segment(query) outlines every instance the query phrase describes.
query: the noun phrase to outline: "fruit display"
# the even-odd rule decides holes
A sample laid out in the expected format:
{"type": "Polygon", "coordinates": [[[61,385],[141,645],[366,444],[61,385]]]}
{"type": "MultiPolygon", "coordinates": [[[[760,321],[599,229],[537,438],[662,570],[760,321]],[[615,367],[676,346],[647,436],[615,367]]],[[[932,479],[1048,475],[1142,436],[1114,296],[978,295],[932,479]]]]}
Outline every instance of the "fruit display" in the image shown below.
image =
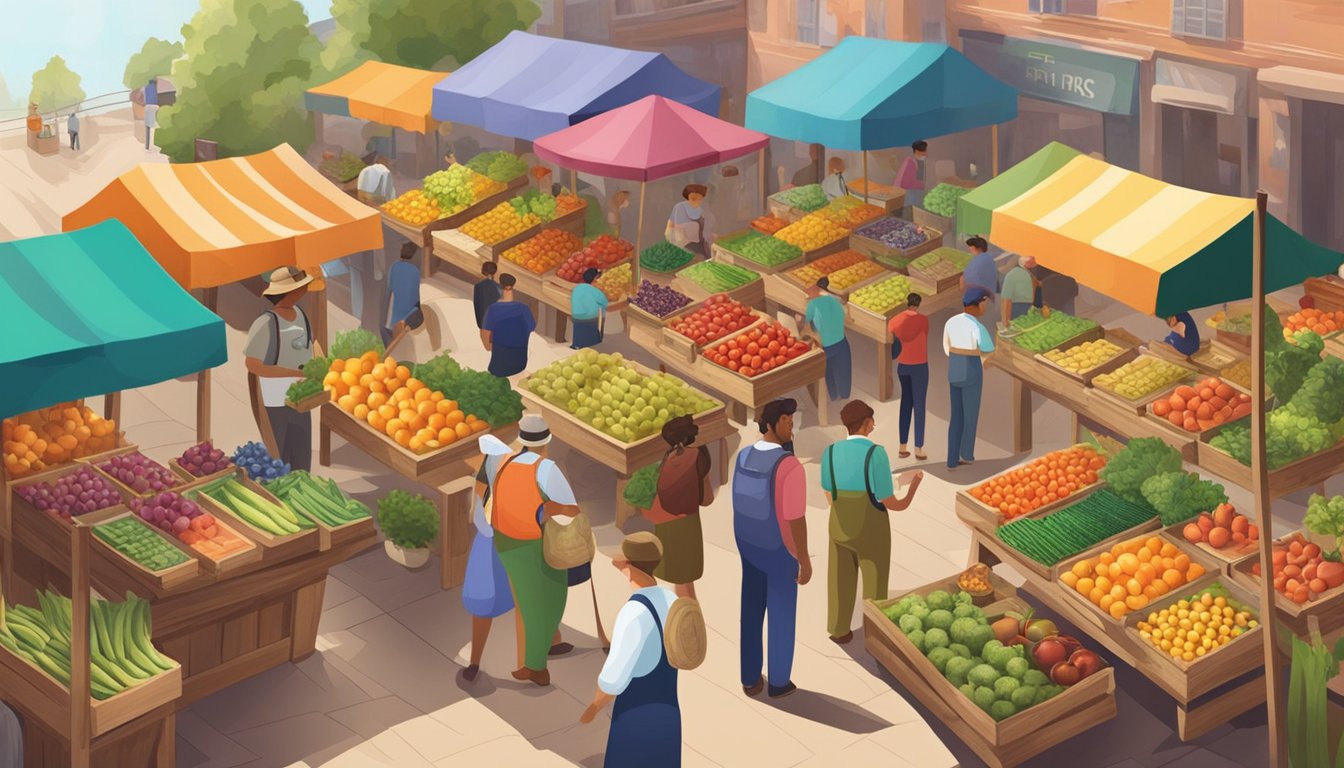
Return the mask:
{"type": "Polygon", "coordinates": [[[134,493],[139,494],[162,491],[181,484],[181,480],[167,468],[151,460],[138,451],[133,451],[110,457],[96,465],[98,469],[122,483],[134,493]]]}
{"type": "Polygon", "coordinates": [[[39,511],[68,522],[74,517],[117,505],[123,502],[122,496],[107,479],[85,466],[80,466],[73,471],[50,482],[36,482],[14,488],[14,493],[39,511]]]}
{"type": "Polygon", "coordinates": [[[231,458],[233,463],[244,470],[245,474],[251,479],[259,482],[271,480],[288,473],[291,469],[290,465],[277,458],[271,457],[263,443],[256,441],[250,441],[236,449],[231,458]]]}
{"type": "Polygon", "coordinates": [[[305,516],[299,516],[283,503],[277,504],[257,493],[233,476],[227,476],[194,490],[193,494],[203,494],[252,528],[279,537],[300,533],[304,530],[314,528],[315,524],[305,516]]]}
{"type": "MultiPolygon", "coordinates": [[[[1012,343],[1030,352],[1043,353],[1081,334],[1097,328],[1098,324],[1090,319],[1072,316],[1053,309],[1048,315],[1042,313],[1024,330],[1011,338],[1012,343]]],[[[1027,314],[1040,311],[1033,307],[1027,314]]],[[[1018,320],[1026,319],[1027,315],[1022,315],[1018,320]]]]}
{"type": "MultiPolygon", "coordinates": [[[[338,407],[417,454],[426,453],[489,428],[489,424],[459,407],[459,401],[448,398],[442,390],[432,388],[423,380],[412,375],[410,368],[389,357],[380,361],[376,353],[369,351],[362,357],[334,361],[324,383],[331,391],[338,407]]],[[[440,363],[427,370],[440,373],[438,386],[447,386],[462,371],[440,363]]]]}
{"type": "Polygon", "coordinates": [[[506,185],[493,180],[462,165],[454,164],[448,168],[429,175],[423,180],[423,191],[426,196],[437,204],[441,217],[451,216],[488,197],[504,190],[506,185]]]}
{"type": "Polygon", "coordinates": [[[777,236],[767,236],[753,229],[749,229],[741,233],[717,240],[716,245],[744,258],[761,265],[772,267],[800,258],[803,252],[799,247],[790,244],[777,236]]]}
{"type": "Polygon", "coordinates": [[[911,261],[908,266],[932,280],[940,280],[958,275],[963,272],[972,257],[969,253],[953,248],[942,246],[911,261]]]}
{"type": "Polygon", "coordinates": [[[526,386],[532,393],[615,439],[625,442],[633,442],[658,433],[668,420],[686,414],[694,415],[714,408],[718,403],[694,390],[676,377],[666,373],[642,374],[619,354],[599,353],[591,349],[585,349],[541,369],[528,378],[526,386]]]}
{"type": "Polygon", "coordinates": [[[850,294],[849,299],[850,303],[880,315],[885,315],[896,309],[905,307],[912,288],[908,278],[903,275],[896,274],[882,280],[858,289],[850,294]]]}
{"type": "Polygon", "coordinates": [[[866,203],[860,198],[851,195],[837,198],[833,200],[825,207],[817,211],[818,215],[826,218],[846,230],[852,230],[886,213],[885,209],[877,206],[866,203]]]}
{"type": "Polygon", "coordinates": [[[814,285],[820,278],[862,262],[868,261],[868,257],[851,249],[846,250],[825,256],[803,266],[795,268],[786,273],[792,280],[805,287],[814,285]]]}
{"type": "Polygon", "coordinates": [[[1170,604],[1162,610],[1150,613],[1146,619],[1137,623],[1136,630],[1142,639],[1168,654],[1174,659],[1190,662],[1215,651],[1258,626],[1256,615],[1250,607],[1231,599],[1221,584],[1216,583],[1195,594],[1170,604]]]}
{"type": "Polygon", "coordinates": [[[843,291],[868,279],[887,271],[875,262],[865,260],[831,273],[827,276],[829,280],[829,291],[843,291]]]}
{"type": "Polygon", "coordinates": [[[350,152],[343,152],[338,156],[324,159],[320,161],[318,168],[321,173],[336,182],[342,184],[355,180],[366,166],[358,156],[350,152]]]}
{"type": "Polygon", "coordinates": [[[1153,415],[1167,420],[1173,425],[1190,432],[1201,432],[1223,423],[1247,416],[1251,411],[1250,395],[1237,391],[1217,377],[1208,377],[1194,386],[1179,385],[1169,397],[1156,400],[1150,405],[1153,415]]]}
{"type": "Polygon", "coordinates": [[[499,182],[507,182],[527,173],[527,163],[514,154],[504,151],[485,151],[477,154],[466,163],[466,167],[477,173],[499,182]]]}
{"type": "Polygon", "coordinates": [[[634,245],[628,242],[605,234],[595,239],[560,265],[555,272],[557,276],[571,283],[578,283],[582,278],[583,272],[590,268],[605,269],[630,256],[634,251],[634,245]]]}
{"type": "Polygon", "coordinates": [[[1182,533],[1185,540],[1193,544],[1206,544],[1213,549],[1234,551],[1251,549],[1259,537],[1259,529],[1246,516],[1236,512],[1231,504],[1224,503],[1216,506],[1212,512],[1201,512],[1195,521],[1184,526],[1182,533]]]}
{"type": "Polygon", "coordinates": [[[587,202],[578,196],[568,192],[563,192],[555,198],[555,210],[554,217],[558,218],[583,209],[587,207],[587,202]]]}
{"type": "Polygon", "coordinates": [[[664,318],[682,309],[691,303],[690,298],[672,288],[643,279],[637,292],[631,300],[632,304],[657,317],[664,318]]]}
{"type": "Polygon", "coordinates": [[[1303,308],[1285,318],[1283,324],[1283,337],[1290,343],[1296,343],[1295,336],[1299,331],[1310,330],[1322,337],[1336,333],[1344,327],[1344,311],[1332,311],[1313,308],[1303,308]]]}
{"type": "Polygon", "coordinates": [[[632,474],[623,492],[623,500],[638,510],[648,510],[652,505],[656,494],[658,477],[661,467],[661,462],[656,462],[638,470],[632,474]]]}
{"type": "MultiPolygon", "coordinates": [[[[1317,600],[1324,593],[1344,585],[1344,563],[1328,559],[1320,546],[1308,540],[1299,532],[1273,543],[1272,552],[1273,585],[1275,590],[1294,603],[1301,605],[1317,600]]],[[[1260,562],[1256,561],[1251,566],[1251,574],[1257,578],[1261,576],[1260,562]]]]}
{"type": "Polygon", "coordinates": [[[213,515],[204,513],[194,501],[175,493],[166,492],[132,502],[131,508],[145,524],[157,527],[211,560],[220,560],[234,553],[248,549],[255,545],[219,526],[213,515]]]}
{"type": "Polygon", "coordinates": [[[469,221],[460,228],[463,233],[486,245],[494,245],[540,224],[542,219],[533,212],[521,216],[510,202],[503,202],[485,213],[469,221]]]}
{"type": "Polygon", "coordinates": [[[508,200],[508,204],[513,208],[517,216],[525,220],[534,217],[543,223],[552,221],[559,213],[559,203],[557,198],[548,193],[541,192],[534,189],[529,189],[520,195],[516,195],[508,200]]]}
{"type": "Polygon", "coordinates": [[[790,207],[807,212],[819,210],[828,204],[829,198],[819,184],[809,184],[782,191],[776,195],[777,199],[790,207]]]}
{"type": "Polygon", "coordinates": [[[188,562],[189,557],[135,517],[123,517],[116,520],[98,525],[93,528],[94,535],[148,571],[157,573],[188,562]]]}
{"type": "Polygon", "coordinates": [[[1251,368],[1248,360],[1243,359],[1220,371],[1220,375],[1224,380],[1247,390],[1251,387],[1251,368]]]}
{"type": "Polygon", "coordinates": [[[693,340],[699,346],[716,341],[724,336],[735,332],[756,322],[758,318],[748,306],[730,298],[725,294],[717,294],[710,297],[695,311],[677,321],[672,327],[674,331],[693,340]]]}
{"type": "Polygon", "coordinates": [[[784,219],[771,215],[767,214],[752,220],[751,227],[764,234],[768,235],[772,235],[790,223],[784,219]]]}
{"type": "Polygon", "coordinates": [[[582,239],[568,231],[550,228],[541,230],[538,234],[501,253],[502,258],[520,266],[535,274],[542,274],[554,268],[572,255],[582,247],[582,239]]]}
{"type": "Polygon", "coordinates": [[[211,441],[206,441],[187,448],[178,459],[178,465],[195,477],[202,477],[233,467],[233,463],[221,450],[214,447],[211,441]]]}
{"type": "Polygon", "coordinates": [[[855,235],[877,241],[889,248],[904,251],[914,248],[928,241],[929,236],[924,229],[902,219],[891,217],[883,217],[877,221],[866,225],[855,231],[855,235]]]}
{"type": "Polygon", "coordinates": [[[609,301],[614,302],[620,301],[628,297],[633,287],[633,269],[630,263],[626,262],[603,272],[592,284],[604,292],[609,301]]]}
{"type": "Polygon", "coordinates": [[[946,183],[940,183],[927,192],[921,205],[925,210],[946,218],[951,218],[956,216],[957,201],[972,189],[946,183]]]}
{"type": "Polygon", "coordinates": [[[1052,452],[1030,462],[989,479],[969,492],[972,497],[989,507],[998,510],[1006,521],[1031,513],[1040,507],[1066,497],[1097,482],[1099,473],[1107,462],[1092,446],[1078,445],[1069,448],[1052,452]]]}
{"type": "Polygon", "coordinates": [[[1075,591],[1114,619],[1121,619],[1131,611],[1144,609],[1154,600],[1172,590],[1194,581],[1205,574],[1205,568],[1173,544],[1153,535],[1119,543],[1094,557],[1085,558],[1073,564],[1069,570],[1075,591]]]}
{"type": "Polygon", "coordinates": [[[1052,349],[1045,352],[1043,357],[1065,370],[1081,374],[1094,369],[1108,362],[1125,351],[1121,347],[1105,339],[1098,339],[1084,342],[1065,349],[1052,349]]]}
{"type": "MultiPolygon", "coordinates": [[[[1051,566],[1067,558],[1080,553],[1111,537],[1151,520],[1154,516],[1152,510],[1131,503],[1102,488],[1073,504],[1040,518],[1025,517],[1001,526],[995,532],[998,538],[1042,565],[1051,566]]],[[[1066,573],[1060,576],[1066,586],[1075,587],[1078,574],[1066,573]]]]}
{"type": "Polygon", "coordinates": [[[744,376],[750,378],[783,366],[810,350],[810,343],[794,338],[791,332],[775,321],[769,320],[762,324],[707,348],[703,352],[704,356],[717,364],[744,376]]]}
{"type": "Polygon", "coordinates": [[[760,274],[747,269],[715,261],[706,261],[694,264],[679,271],[678,275],[698,285],[707,292],[714,293],[731,291],[760,279],[760,274]]]}
{"type": "Polygon", "coordinates": [[[1103,389],[1130,400],[1136,401],[1142,399],[1191,376],[1190,369],[1153,356],[1142,355],[1110,372],[1102,374],[1093,379],[1093,386],[1103,389]]]}
{"type": "Polygon", "coordinates": [[[810,214],[776,232],[773,237],[807,252],[813,251],[831,244],[848,236],[849,231],[818,214],[810,214]]]}
{"type": "MultiPolygon", "coordinates": [[[[151,641],[151,615],[149,602],[128,592],[125,602],[116,603],[98,599],[90,599],[90,691],[92,699],[102,701],[116,696],[176,667],[172,660],[160,654],[151,641]]],[[[67,688],[71,686],[72,601],[64,596],[43,590],[36,592],[40,610],[21,605],[7,607],[0,599],[0,645],[67,688]]]]}
{"type": "Polygon", "coordinates": [[[9,477],[16,478],[117,447],[119,438],[114,421],[104,419],[85,406],[67,403],[4,419],[0,424],[0,443],[3,447],[3,465],[9,477]]]}
{"type": "MultiPolygon", "coordinates": [[[[462,366],[445,351],[427,362],[414,366],[413,377],[424,382],[429,389],[447,396],[451,394],[462,411],[484,420],[490,427],[499,427],[515,423],[522,417],[522,403],[519,395],[506,380],[487,373],[462,366]]],[[[480,427],[472,425],[473,432],[485,431],[480,427]]],[[[440,431],[440,441],[448,436],[440,431]]],[[[431,401],[436,400],[431,393],[431,401]]]]}
{"type": "Polygon", "coordinates": [[[443,217],[443,213],[436,199],[425,194],[423,190],[417,189],[406,192],[394,199],[383,204],[380,209],[390,216],[404,223],[419,227],[425,226],[443,217]]]}
{"type": "Polygon", "coordinates": [[[320,524],[333,528],[371,517],[371,512],[366,505],[345,495],[333,480],[316,478],[305,471],[299,470],[266,484],[265,488],[298,514],[320,524]]]}
{"type": "Polygon", "coordinates": [[[695,256],[691,253],[667,241],[660,241],[642,251],[640,255],[640,267],[652,272],[663,273],[673,272],[687,265],[695,256]]]}

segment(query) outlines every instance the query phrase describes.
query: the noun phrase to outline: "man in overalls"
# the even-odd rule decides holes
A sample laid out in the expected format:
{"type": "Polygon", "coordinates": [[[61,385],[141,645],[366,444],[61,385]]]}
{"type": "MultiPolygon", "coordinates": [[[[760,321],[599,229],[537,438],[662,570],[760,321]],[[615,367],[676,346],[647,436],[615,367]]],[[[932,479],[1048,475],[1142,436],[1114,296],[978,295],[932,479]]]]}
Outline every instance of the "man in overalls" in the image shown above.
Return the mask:
{"type": "Polygon", "coordinates": [[[732,486],[734,529],[743,569],[741,600],[741,680],[745,694],[755,697],[767,684],[762,676],[763,654],[762,632],[767,612],[769,616],[768,695],[773,698],[790,695],[797,689],[791,680],[796,625],[797,586],[808,583],[813,571],[807,549],[806,510],[806,481],[802,465],[785,446],[791,445],[797,402],[791,399],[778,399],[766,404],[758,420],[762,440],[739,451],[732,486]]]}
{"type": "Polygon", "coordinates": [[[906,495],[898,499],[895,492],[889,458],[884,448],[872,442],[868,437],[875,428],[874,410],[862,400],[852,400],[841,409],[841,420],[848,432],[848,437],[828,447],[823,454],[821,472],[822,487],[830,496],[828,594],[828,627],[830,639],[838,644],[846,644],[854,638],[851,623],[859,574],[863,576],[863,598],[876,600],[887,599],[891,546],[888,511],[903,511],[909,507],[922,479],[922,471],[909,474],[906,495]]]}
{"type": "Polygon", "coordinates": [[[628,580],[633,594],[617,616],[610,653],[601,670],[594,699],[581,716],[580,723],[589,724],[608,703],[615,699],[604,764],[608,768],[676,768],[681,765],[681,719],[678,698],[678,672],[669,662],[664,644],[664,624],[677,597],[672,591],[660,586],[653,574],[660,564],[662,553],[661,541],[649,531],[628,535],[622,543],[621,553],[612,563],[628,580]]]}

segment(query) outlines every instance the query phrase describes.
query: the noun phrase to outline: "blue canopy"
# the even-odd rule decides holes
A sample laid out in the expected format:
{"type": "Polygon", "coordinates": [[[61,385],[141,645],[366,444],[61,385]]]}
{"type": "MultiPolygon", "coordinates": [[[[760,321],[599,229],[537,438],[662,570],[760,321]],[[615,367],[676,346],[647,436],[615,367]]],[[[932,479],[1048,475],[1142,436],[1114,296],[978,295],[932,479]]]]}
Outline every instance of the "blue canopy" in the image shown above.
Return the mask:
{"type": "Polygon", "coordinates": [[[108,220],[93,226],[64,234],[0,243],[0,307],[4,307],[4,334],[0,346],[0,417],[8,417],[74,399],[153,384],[223,364],[227,357],[224,322],[179,286],[118,220],[108,220]]]}
{"type": "Polygon", "coordinates": [[[750,93],[746,102],[746,127],[778,137],[845,150],[875,150],[910,144],[916,140],[945,135],[1014,119],[1017,114],[1017,91],[983,71],[957,51],[944,44],[902,42],[850,36],[815,60],[750,93]]]}
{"type": "Polygon", "coordinates": [[[721,87],[690,76],[663,55],[513,31],[504,39],[434,86],[431,112],[433,119],[474,125],[503,136],[532,140],[650,95],[660,95],[717,117],[721,87]]]}

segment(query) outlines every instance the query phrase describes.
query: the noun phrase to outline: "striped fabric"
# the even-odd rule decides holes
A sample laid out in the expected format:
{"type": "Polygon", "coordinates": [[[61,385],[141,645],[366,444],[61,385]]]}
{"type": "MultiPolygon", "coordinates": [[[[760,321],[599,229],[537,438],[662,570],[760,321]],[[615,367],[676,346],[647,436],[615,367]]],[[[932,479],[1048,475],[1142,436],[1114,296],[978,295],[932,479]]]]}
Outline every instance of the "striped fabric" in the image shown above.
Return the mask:
{"type": "Polygon", "coordinates": [[[309,89],[305,95],[305,104],[310,111],[354,117],[419,133],[429,133],[437,123],[430,117],[433,86],[443,80],[449,73],[423,70],[371,61],[362,64],[350,72],[329,82],[309,89]]]}
{"type": "Polygon", "coordinates": [[[253,277],[280,266],[312,267],[348,254],[383,246],[378,212],[338,190],[287,144],[257,155],[190,164],[145,164],[117,178],[91,200],[62,219],[66,232],[112,218],[121,220],[173,278],[188,289],[217,286],[253,277]]]}

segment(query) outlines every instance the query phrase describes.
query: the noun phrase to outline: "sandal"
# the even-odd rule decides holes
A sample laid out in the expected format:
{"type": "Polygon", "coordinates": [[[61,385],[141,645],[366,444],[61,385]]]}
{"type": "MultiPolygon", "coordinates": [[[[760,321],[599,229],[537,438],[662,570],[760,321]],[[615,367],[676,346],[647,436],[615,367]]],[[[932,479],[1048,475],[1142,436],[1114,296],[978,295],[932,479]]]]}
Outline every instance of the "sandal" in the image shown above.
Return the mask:
{"type": "Polygon", "coordinates": [[[927,456],[922,450],[916,449],[915,454],[915,458],[922,461],[927,460],[927,456]]]}
{"type": "Polygon", "coordinates": [[[903,459],[911,456],[910,452],[906,450],[898,450],[898,457],[903,459]]]}

